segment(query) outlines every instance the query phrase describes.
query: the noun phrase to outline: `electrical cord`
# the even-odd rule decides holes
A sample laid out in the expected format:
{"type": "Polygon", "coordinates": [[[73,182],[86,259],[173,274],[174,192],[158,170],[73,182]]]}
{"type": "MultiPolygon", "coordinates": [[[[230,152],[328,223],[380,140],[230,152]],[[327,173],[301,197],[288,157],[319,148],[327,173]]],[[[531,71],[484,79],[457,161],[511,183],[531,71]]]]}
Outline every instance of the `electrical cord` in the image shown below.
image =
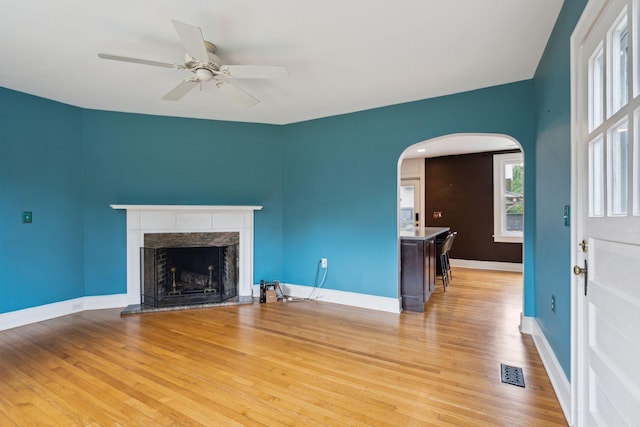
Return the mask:
{"type": "Polygon", "coordinates": [[[320,283],[317,282],[320,269],[322,268],[321,265],[322,260],[321,262],[320,260],[317,265],[316,273],[314,281],[314,286],[311,292],[307,298],[305,299],[307,300],[311,300],[311,298],[315,291],[323,286],[328,272],[328,267],[324,268],[324,273],[321,279],[320,283]]]}
{"type": "Polygon", "coordinates": [[[306,298],[296,298],[289,296],[284,296],[284,300],[290,302],[311,301],[312,297],[315,292],[324,285],[328,272],[328,267],[323,268],[324,272],[318,284],[318,278],[320,273],[321,265],[322,261],[318,261],[316,272],[314,280],[313,288],[310,293],[306,298]]]}

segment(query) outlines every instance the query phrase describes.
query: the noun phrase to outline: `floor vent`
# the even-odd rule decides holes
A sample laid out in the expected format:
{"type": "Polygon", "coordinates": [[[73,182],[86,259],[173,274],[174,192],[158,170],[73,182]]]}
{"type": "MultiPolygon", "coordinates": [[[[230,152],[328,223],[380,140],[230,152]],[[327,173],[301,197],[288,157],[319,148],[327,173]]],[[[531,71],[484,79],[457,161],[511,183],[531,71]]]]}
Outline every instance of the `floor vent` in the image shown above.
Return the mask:
{"type": "Polygon", "coordinates": [[[501,364],[501,379],[503,383],[514,385],[521,387],[525,387],[523,372],[522,368],[501,364]]]}

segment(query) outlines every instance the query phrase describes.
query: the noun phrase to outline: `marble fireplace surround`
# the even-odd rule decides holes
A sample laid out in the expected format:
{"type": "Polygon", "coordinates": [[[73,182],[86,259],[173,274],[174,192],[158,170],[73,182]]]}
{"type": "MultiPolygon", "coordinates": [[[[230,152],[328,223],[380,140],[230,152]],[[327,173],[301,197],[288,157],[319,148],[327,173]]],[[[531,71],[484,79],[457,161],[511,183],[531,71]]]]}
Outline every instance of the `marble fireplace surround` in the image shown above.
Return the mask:
{"type": "Polygon", "coordinates": [[[239,274],[238,293],[240,301],[250,302],[252,300],[254,253],[254,211],[262,209],[262,206],[226,206],[184,205],[115,205],[111,208],[126,210],[127,270],[127,305],[141,304],[140,264],[140,248],[144,246],[144,237],[146,233],[168,233],[239,232],[239,274]]]}

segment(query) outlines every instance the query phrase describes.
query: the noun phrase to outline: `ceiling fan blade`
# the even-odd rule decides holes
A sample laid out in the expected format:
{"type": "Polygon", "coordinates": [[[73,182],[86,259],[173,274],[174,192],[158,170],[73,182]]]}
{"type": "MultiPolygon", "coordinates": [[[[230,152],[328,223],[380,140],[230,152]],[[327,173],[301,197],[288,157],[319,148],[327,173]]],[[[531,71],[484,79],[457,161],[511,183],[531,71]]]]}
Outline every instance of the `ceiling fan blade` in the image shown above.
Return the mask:
{"type": "Polygon", "coordinates": [[[216,86],[228,96],[236,100],[245,106],[249,107],[257,105],[260,101],[254,97],[244,90],[240,88],[231,82],[223,80],[216,80],[216,86]]]}
{"type": "Polygon", "coordinates": [[[180,39],[187,53],[193,58],[205,63],[210,61],[209,59],[201,29],[197,27],[178,21],[172,20],[173,24],[180,39]]]}
{"type": "Polygon", "coordinates": [[[282,66],[251,65],[224,65],[220,67],[220,71],[226,76],[234,78],[243,78],[266,79],[288,77],[288,71],[286,67],[282,66]]]}
{"type": "Polygon", "coordinates": [[[147,65],[176,69],[182,69],[185,67],[175,64],[167,63],[136,58],[133,58],[121,56],[102,53],[99,53],[98,56],[103,59],[119,61],[147,65]]]}
{"type": "Polygon", "coordinates": [[[174,101],[178,101],[199,84],[199,81],[195,79],[190,79],[184,81],[180,83],[173,89],[162,97],[163,100],[174,101]]]}

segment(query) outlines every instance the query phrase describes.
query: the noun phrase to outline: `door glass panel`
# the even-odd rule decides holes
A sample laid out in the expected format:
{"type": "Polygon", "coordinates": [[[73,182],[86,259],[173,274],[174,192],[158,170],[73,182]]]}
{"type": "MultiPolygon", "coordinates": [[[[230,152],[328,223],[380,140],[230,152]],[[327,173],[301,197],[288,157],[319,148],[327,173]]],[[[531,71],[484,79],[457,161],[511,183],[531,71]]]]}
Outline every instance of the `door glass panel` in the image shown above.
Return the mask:
{"type": "Polygon", "coordinates": [[[623,106],[627,104],[628,100],[628,40],[627,17],[625,12],[620,19],[611,36],[612,93],[612,107],[611,114],[615,113],[623,106]]]}
{"type": "Polygon", "coordinates": [[[612,129],[609,140],[608,160],[609,202],[609,210],[612,215],[626,215],[627,211],[628,187],[628,124],[626,120],[612,129]]]}
{"type": "Polygon", "coordinates": [[[633,93],[635,98],[640,94],[640,90],[639,86],[640,82],[640,61],[638,56],[640,53],[640,49],[638,49],[638,41],[640,38],[640,32],[638,29],[638,25],[640,25],[640,2],[634,2],[633,22],[632,26],[633,30],[632,44],[633,50],[633,59],[632,79],[633,93]]]}
{"type": "Polygon", "coordinates": [[[600,217],[604,215],[604,143],[602,137],[600,137],[589,144],[589,215],[593,217],[600,217]]]}
{"type": "Polygon", "coordinates": [[[640,216],[640,109],[637,109],[634,114],[635,120],[634,125],[634,134],[633,151],[634,155],[633,168],[632,195],[634,202],[634,215],[640,216]]]}
{"type": "Polygon", "coordinates": [[[589,129],[590,131],[598,127],[603,121],[604,116],[603,112],[604,108],[604,57],[602,45],[600,45],[592,57],[589,62],[589,78],[590,82],[589,87],[589,129]]]}
{"type": "Polygon", "coordinates": [[[628,86],[629,88],[628,80],[628,33],[625,18],[625,23],[624,27],[618,35],[619,39],[618,50],[619,73],[620,89],[620,106],[626,105],[628,101],[628,86]]]}

